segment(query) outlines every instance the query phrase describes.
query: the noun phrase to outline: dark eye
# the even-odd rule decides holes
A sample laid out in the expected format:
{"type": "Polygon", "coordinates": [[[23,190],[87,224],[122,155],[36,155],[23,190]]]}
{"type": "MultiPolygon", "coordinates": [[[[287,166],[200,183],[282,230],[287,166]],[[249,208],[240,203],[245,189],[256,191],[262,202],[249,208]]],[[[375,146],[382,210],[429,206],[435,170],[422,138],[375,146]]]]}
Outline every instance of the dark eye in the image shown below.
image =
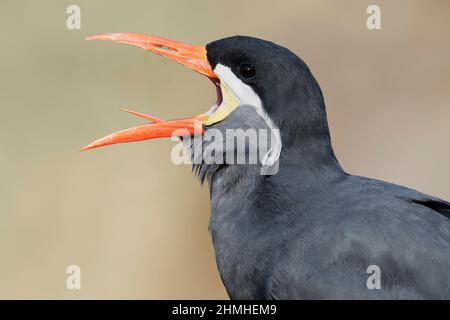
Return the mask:
{"type": "Polygon", "coordinates": [[[242,77],[247,78],[251,78],[255,76],[256,72],[256,70],[254,66],[249,64],[243,64],[239,66],[239,72],[242,77]]]}

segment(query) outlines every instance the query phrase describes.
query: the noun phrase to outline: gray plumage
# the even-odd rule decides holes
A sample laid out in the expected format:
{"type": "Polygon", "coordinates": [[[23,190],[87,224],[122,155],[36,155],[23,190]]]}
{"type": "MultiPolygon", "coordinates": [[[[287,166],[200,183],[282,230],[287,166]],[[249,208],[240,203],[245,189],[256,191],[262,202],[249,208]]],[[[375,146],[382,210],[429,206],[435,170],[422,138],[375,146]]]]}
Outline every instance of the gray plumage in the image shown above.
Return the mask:
{"type": "MultiPolygon", "coordinates": [[[[348,174],[341,167],[335,157],[331,145],[324,103],[320,88],[304,62],[286,49],[266,41],[245,37],[232,37],[208,45],[208,58],[212,66],[220,62],[235,70],[234,65],[244,61],[251,61],[260,72],[251,86],[262,99],[264,107],[280,129],[283,143],[279,171],[275,176],[261,176],[259,165],[203,164],[195,165],[194,170],[201,180],[208,179],[211,198],[211,211],[210,228],[220,275],[231,298],[236,299],[419,299],[450,298],[450,203],[398,185],[348,174]],[[368,278],[367,267],[375,264],[381,269],[381,289],[369,290],[366,284],[368,278]]],[[[225,120],[205,129],[225,130],[229,128],[260,128],[266,125],[250,106],[240,106],[225,120]]]]}

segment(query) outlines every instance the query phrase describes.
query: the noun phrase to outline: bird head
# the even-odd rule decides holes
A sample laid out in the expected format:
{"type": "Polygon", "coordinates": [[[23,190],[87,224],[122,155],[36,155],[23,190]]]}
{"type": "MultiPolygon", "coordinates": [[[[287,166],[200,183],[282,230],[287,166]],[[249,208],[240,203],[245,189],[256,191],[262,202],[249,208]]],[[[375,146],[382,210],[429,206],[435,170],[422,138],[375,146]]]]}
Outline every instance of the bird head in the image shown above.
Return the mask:
{"type": "Polygon", "coordinates": [[[234,127],[235,122],[249,124],[262,120],[270,132],[271,140],[270,147],[261,162],[265,166],[270,166],[277,162],[280,155],[283,143],[291,144],[299,135],[314,133],[320,128],[328,130],[324,113],[322,94],[310,71],[304,62],[289,50],[271,42],[251,37],[235,36],[211,42],[206,47],[186,44],[160,37],[126,33],[113,33],[92,36],[87,40],[107,40],[136,46],[173,60],[209,78],[215,87],[217,94],[217,101],[207,112],[193,117],[164,121],[152,116],[129,110],[124,110],[135,115],[149,119],[151,123],[127,129],[111,134],[92,143],[82,149],[82,151],[112,144],[175,136],[181,137],[202,135],[213,128],[221,128],[234,127]],[[254,112],[247,112],[244,107],[249,108],[254,112]]]}

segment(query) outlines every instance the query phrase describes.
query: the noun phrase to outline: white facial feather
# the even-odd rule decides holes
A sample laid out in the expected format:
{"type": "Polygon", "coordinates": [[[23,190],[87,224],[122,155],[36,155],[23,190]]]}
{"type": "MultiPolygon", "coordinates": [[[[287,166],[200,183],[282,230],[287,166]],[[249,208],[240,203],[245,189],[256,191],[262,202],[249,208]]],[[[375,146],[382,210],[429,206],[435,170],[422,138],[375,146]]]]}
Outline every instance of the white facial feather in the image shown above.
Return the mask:
{"type": "Polygon", "coordinates": [[[264,120],[271,131],[272,141],[271,148],[265,155],[262,161],[262,165],[265,167],[269,167],[275,165],[280,156],[282,147],[280,132],[275,124],[263,108],[261,100],[252,88],[252,87],[244,83],[232,72],[230,68],[219,63],[214,69],[214,73],[220,77],[222,81],[224,81],[239,101],[241,105],[249,105],[255,108],[259,116],[264,120]]]}

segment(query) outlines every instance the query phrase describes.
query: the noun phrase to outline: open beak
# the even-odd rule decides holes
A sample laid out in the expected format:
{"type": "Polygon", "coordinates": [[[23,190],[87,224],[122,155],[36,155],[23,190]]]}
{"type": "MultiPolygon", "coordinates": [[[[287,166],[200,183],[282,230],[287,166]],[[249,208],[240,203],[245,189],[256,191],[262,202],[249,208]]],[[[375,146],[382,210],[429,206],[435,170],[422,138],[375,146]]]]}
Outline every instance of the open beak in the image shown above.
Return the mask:
{"type": "MultiPolygon", "coordinates": [[[[110,40],[116,42],[132,45],[145,49],[176,61],[185,66],[210,78],[216,86],[219,94],[220,90],[219,85],[220,81],[211,68],[206,56],[206,51],[205,47],[201,46],[190,45],[160,37],[129,33],[113,33],[97,35],[87,38],[87,40],[110,40]]],[[[164,121],[152,116],[126,109],[122,110],[151,121],[151,123],[123,130],[109,135],[97,140],[80,150],[82,151],[112,144],[175,136],[188,136],[203,134],[203,125],[211,122],[207,120],[210,116],[206,113],[194,117],[174,120],[164,121]]]]}

